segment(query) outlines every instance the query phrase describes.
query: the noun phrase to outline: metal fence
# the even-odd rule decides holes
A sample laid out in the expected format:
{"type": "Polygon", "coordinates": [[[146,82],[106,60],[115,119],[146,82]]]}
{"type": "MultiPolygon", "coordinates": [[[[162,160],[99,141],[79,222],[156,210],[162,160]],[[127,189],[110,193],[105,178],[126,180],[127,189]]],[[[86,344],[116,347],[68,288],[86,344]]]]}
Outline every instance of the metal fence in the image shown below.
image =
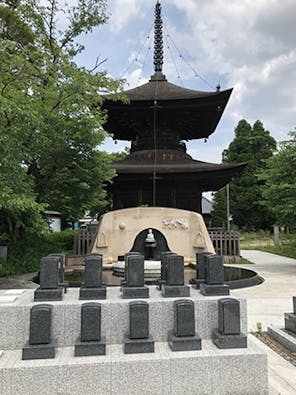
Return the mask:
{"type": "Polygon", "coordinates": [[[229,232],[222,229],[216,229],[208,229],[209,235],[212,241],[216,254],[220,255],[229,256],[240,256],[240,234],[234,230],[229,232]]]}
{"type": "Polygon", "coordinates": [[[74,242],[74,254],[77,255],[82,256],[86,255],[91,252],[92,247],[95,241],[96,235],[96,231],[92,232],[85,229],[80,229],[75,233],[74,242]]]}

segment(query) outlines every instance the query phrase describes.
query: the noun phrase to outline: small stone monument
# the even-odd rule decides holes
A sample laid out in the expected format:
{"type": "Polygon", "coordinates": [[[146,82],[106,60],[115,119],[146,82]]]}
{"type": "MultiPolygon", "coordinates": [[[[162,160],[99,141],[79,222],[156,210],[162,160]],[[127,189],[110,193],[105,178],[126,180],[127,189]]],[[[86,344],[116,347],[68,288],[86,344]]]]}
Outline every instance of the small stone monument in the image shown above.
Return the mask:
{"type": "Polygon", "coordinates": [[[22,351],[22,360],[37,359],[47,359],[55,357],[55,346],[51,340],[51,326],[52,306],[47,304],[40,304],[32,307],[30,311],[30,321],[29,336],[29,340],[24,347],[22,351]]]}
{"type": "Polygon", "coordinates": [[[296,334],[296,297],[293,297],[293,313],[285,313],[285,329],[295,334],[296,334]]]}
{"type": "Polygon", "coordinates": [[[63,285],[64,283],[64,276],[65,260],[65,256],[64,254],[56,253],[52,253],[47,256],[49,257],[54,257],[58,258],[59,263],[58,265],[59,277],[59,281],[60,285],[63,285]]]}
{"type": "Polygon", "coordinates": [[[40,287],[37,288],[34,293],[34,301],[60,301],[63,297],[63,293],[64,289],[61,287],[59,282],[60,278],[60,269],[59,271],[60,263],[60,259],[55,256],[49,256],[41,258],[40,273],[40,287]]]}
{"type": "Polygon", "coordinates": [[[184,257],[177,255],[173,254],[165,256],[167,260],[166,269],[166,284],[162,284],[161,288],[162,296],[167,297],[190,297],[190,288],[184,285],[184,257]]]}
{"type": "Polygon", "coordinates": [[[88,255],[85,259],[84,284],[80,287],[79,300],[106,299],[106,284],[102,282],[102,256],[98,254],[94,255],[88,255]]]}
{"type": "Polygon", "coordinates": [[[194,302],[191,300],[181,300],[174,301],[174,329],[168,332],[168,340],[170,348],[174,351],[182,351],[201,350],[201,341],[200,337],[196,334],[195,329],[194,302]]]}
{"type": "Polygon", "coordinates": [[[208,252],[201,252],[196,254],[196,278],[191,279],[190,283],[196,288],[199,288],[200,284],[206,282],[206,257],[210,255],[212,255],[212,253],[208,252]]]}
{"type": "Polygon", "coordinates": [[[170,251],[163,251],[165,252],[161,252],[160,256],[161,264],[161,276],[159,280],[158,281],[158,287],[161,291],[162,284],[166,284],[167,280],[167,257],[171,255],[177,255],[177,254],[170,251]]]}
{"type": "Polygon", "coordinates": [[[124,342],[124,353],[128,354],[139,353],[149,353],[154,352],[154,342],[152,338],[149,334],[149,306],[147,302],[143,301],[134,301],[129,303],[129,335],[125,337],[124,342]]]}
{"type": "Polygon", "coordinates": [[[125,267],[125,271],[126,285],[122,285],[122,296],[124,299],[139,298],[149,298],[149,288],[145,287],[144,276],[144,255],[129,255],[127,258],[127,263],[125,267]]]}
{"type": "Polygon", "coordinates": [[[131,256],[137,255],[137,256],[141,255],[140,252],[132,251],[129,252],[124,255],[125,268],[124,273],[124,280],[121,281],[121,285],[124,286],[127,284],[127,277],[126,279],[127,274],[127,270],[126,270],[128,263],[128,257],[131,256]]]}
{"type": "Polygon", "coordinates": [[[212,296],[229,295],[229,286],[224,283],[224,273],[223,260],[223,256],[217,255],[205,255],[205,262],[206,260],[205,266],[206,282],[200,284],[200,291],[203,295],[208,296],[212,296]]]}
{"type": "Polygon", "coordinates": [[[147,259],[149,260],[153,260],[154,256],[154,253],[153,253],[157,243],[156,242],[152,229],[149,229],[147,236],[145,240],[145,247],[147,250],[147,259]]]}
{"type": "Polygon", "coordinates": [[[218,300],[218,328],[213,331],[213,341],[216,346],[221,349],[236,348],[247,348],[247,336],[241,334],[240,325],[240,304],[238,300],[230,298],[223,298],[218,300]]]}
{"type": "Polygon", "coordinates": [[[74,356],[81,356],[106,355],[106,343],[105,338],[101,336],[101,306],[99,303],[91,302],[89,303],[82,304],[81,309],[81,330],[80,339],[76,342],[75,347],[74,356]]]}
{"type": "Polygon", "coordinates": [[[67,287],[69,286],[69,282],[65,282],[64,275],[65,267],[65,263],[66,259],[64,254],[56,253],[52,253],[47,256],[52,257],[50,256],[57,257],[59,260],[59,264],[58,268],[59,272],[59,286],[64,288],[64,292],[67,293],[67,287]]]}

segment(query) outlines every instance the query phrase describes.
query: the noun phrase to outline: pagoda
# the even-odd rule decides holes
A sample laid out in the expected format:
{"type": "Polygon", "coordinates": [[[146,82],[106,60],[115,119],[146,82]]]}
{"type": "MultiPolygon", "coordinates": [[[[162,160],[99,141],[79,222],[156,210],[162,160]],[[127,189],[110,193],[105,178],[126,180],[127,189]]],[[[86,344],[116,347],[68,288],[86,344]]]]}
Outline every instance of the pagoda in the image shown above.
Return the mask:
{"type": "Polygon", "coordinates": [[[184,209],[201,213],[202,193],[208,191],[216,191],[228,183],[242,171],[244,164],[216,164],[194,160],[186,151],[186,140],[205,139],[214,133],[231,94],[232,89],[222,91],[218,88],[212,92],[206,92],[187,89],[168,82],[162,70],[163,66],[163,42],[161,6],[158,0],[155,7],[154,46],[154,73],[151,77],[149,82],[136,88],[124,91],[130,103],[124,103],[105,98],[103,106],[108,112],[108,120],[105,125],[105,129],[114,136],[114,140],[122,140],[131,141],[130,154],[124,159],[111,164],[117,174],[111,187],[111,192],[113,196],[113,210],[141,206],[143,205],[184,209]]]}

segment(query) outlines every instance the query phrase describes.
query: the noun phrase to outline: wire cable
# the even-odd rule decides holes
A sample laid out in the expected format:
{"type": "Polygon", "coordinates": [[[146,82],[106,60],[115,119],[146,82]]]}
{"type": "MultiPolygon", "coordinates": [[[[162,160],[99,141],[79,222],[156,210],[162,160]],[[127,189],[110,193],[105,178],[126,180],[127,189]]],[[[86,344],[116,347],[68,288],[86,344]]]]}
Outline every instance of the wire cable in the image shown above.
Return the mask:
{"type": "Polygon", "coordinates": [[[166,46],[169,51],[171,58],[175,68],[177,74],[177,78],[180,79],[181,83],[181,84],[184,88],[184,83],[182,78],[181,77],[180,73],[178,69],[177,64],[174,57],[170,46],[167,38],[169,36],[165,35],[164,37],[165,37],[166,46]]]}
{"type": "Polygon", "coordinates": [[[189,67],[194,74],[194,76],[199,78],[207,85],[211,88],[215,90],[215,87],[199,74],[193,67],[183,56],[181,52],[174,41],[169,32],[165,24],[163,24],[164,27],[167,34],[167,36],[171,41],[174,47],[177,52],[180,59],[182,59],[185,64],[189,67]]]}
{"type": "Polygon", "coordinates": [[[137,62],[140,55],[148,40],[150,39],[152,30],[153,30],[153,23],[149,30],[149,34],[146,35],[146,38],[144,44],[140,46],[140,47],[137,52],[135,57],[134,58],[130,63],[123,73],[121,74],[120,79],[122,79],[128,72],[134,64],[136,62],[137,62]]]}

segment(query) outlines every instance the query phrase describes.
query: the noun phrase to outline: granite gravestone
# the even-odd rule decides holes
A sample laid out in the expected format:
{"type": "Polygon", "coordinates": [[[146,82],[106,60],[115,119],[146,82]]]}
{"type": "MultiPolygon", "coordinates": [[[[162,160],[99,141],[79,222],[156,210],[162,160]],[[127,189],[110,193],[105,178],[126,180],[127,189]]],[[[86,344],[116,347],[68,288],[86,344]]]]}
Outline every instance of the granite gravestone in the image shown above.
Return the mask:
{"type": "Polygon", "coordinates": [[[132,251],[129,252],[124,255],[125,268],[124,273],[124,280],[121,281],[121,285],[124,286],[127,284],[127,275],[128,273],[127,274],[128,257],[131,256],[136,256],[134,255],[138,256],[141,255],[140,252],[132,251]]]}
{"type": "Polygon", "coordinates": [[[59,262],[58,271],[59,269],[59,286],[63,288],[64,288],[64,292],[67,293],[67,288],[69,285],[69,283],[65,281],[64,277],[65,267],[66,258],[64,254],[56,253],[52,253],[48,255],[49,257],[53,256],[58,258],[59,262]]]}
{"type": "Polygon", "coordinates": [[[149,306],[147,302],[141,301],[135,301],[129,303],[129,335],[125,337],[124,342],[124,353],[128,354],[137,353],[147,353],[154,352],[154,342],[152,338],[149,334],[149,306]]]}
{"type": "Polygon", "coordinates": [[[47,304],[38,304],[40,305],[33,306],[30,311],[30,321],[29,336],[29,340],[24,347],[22,351],[22,360],[37,359],[47,359],[55,357],[55,347],[51,340],[51,328],[52,306],[47,304]]]}
{"type": "Polygon", "coordinates": [[[40,273],[40,287],[35,290],[34,295],[34,301],[58,301],[62,300],[63,294],[63,288],[59,286],[60,273],[59,270],[60,261],[58,257],[54,256],[49,256],[41,258],[40,273]]]}
{"type": "Polygon", "coordinates": [[[91,302],[90,303],[86,303],[81,306],[81,330],[80,339],[76,342],[75,347],[74,356],[81,356],[106,355],[106,343],[105,338],[101,336],[101,306],[99,303],[91,302]]]}
{"type": "Polygon", "coordinates": [[[230,298],[223,298],[218,301],[218,328],[213,331],[213,341],[215,345],[219,348],[223,349],[232,348],[247,348],[247,337],[241,333],[240,324],[240,304],[238,300],[230,298]]]}
{"type": "Polygon", "coordinates": [[[161,288],[162,296],[167,297],[190,297],[190,288],[184,285],[184,257],[174,254],[166,256],[167,261],[166,270],[166,284],[162,284],[161,288]]]}
{"type": "Polygon", "coordinates": [[[127,258],[127,263],[125,267],[126,275],[125,274],[126,280],[126,285],[122,285],[122,296],[124,299],[143,298],[149,298],[149,288],[144,286],[145,285],[144,278],[144,255],[129,255],[127,258]]]}
{"type": "Polygon", "coordinates": [[[65,259],[65,255],[63,254],[56,253],[52,253],[47,256],[49,257],[54,257],[58,258],[58,262],[59,280],[60,285],[63,285],[64,283],[64,277],[65,259]]]}
{"type": "Polygon", "coordinates": [[[296,297],[293,297],[293,313],[285,313],[285,328],[286,330],[291,332],[294,334],[296,334],[296,297]]]}
{"type": "Polygon", "coordinates": [[[224,273],[223,260],[223,256],[217,255],[205,255],[205,266],[206,282],[200,284],[200,291],[203,295],[208,296],[225,295],[229,295],[229,286],[224,283],[224,273]]]}
{"type": "Polygon", "coordinates": [[[192,300],[188,300],[178,300],[174,302],[174,330],[169,331],[168,336],[168,340],[170,348],[174,351],[180,351],[201,350],[201,341],[200,337],[196,334],[195,329],[195,324],[194,303],[192,300]]]}
{"type": "Polygon", "coordinates": [[[88,255],[85,259],[84,284],[80,287],[79,300],[106,299],[106,284],[102,282],[102,256],[98,254],[96,255],[88,255]]]}
{"type": "Polygon", "coordinates": [[[196,254],[196,278],[191,279],[190,283],[196,288],[199,288],[200,284],[205,282],[206,280],[206,257],[210,255],[212,255],[212,253],[208,252],[201,252],[196,254]]]}
{"type": "Polygon", "coordinates": [[[167,257],[171,255],[177,255],[177,254],[170,251],[164,251],[160,253],[161,267],[161,276],[159,280],[158,281],[158,286],[161,291],[162,284],[166,284],[167,280],[167,264],[168,262],[167,257]]]}

